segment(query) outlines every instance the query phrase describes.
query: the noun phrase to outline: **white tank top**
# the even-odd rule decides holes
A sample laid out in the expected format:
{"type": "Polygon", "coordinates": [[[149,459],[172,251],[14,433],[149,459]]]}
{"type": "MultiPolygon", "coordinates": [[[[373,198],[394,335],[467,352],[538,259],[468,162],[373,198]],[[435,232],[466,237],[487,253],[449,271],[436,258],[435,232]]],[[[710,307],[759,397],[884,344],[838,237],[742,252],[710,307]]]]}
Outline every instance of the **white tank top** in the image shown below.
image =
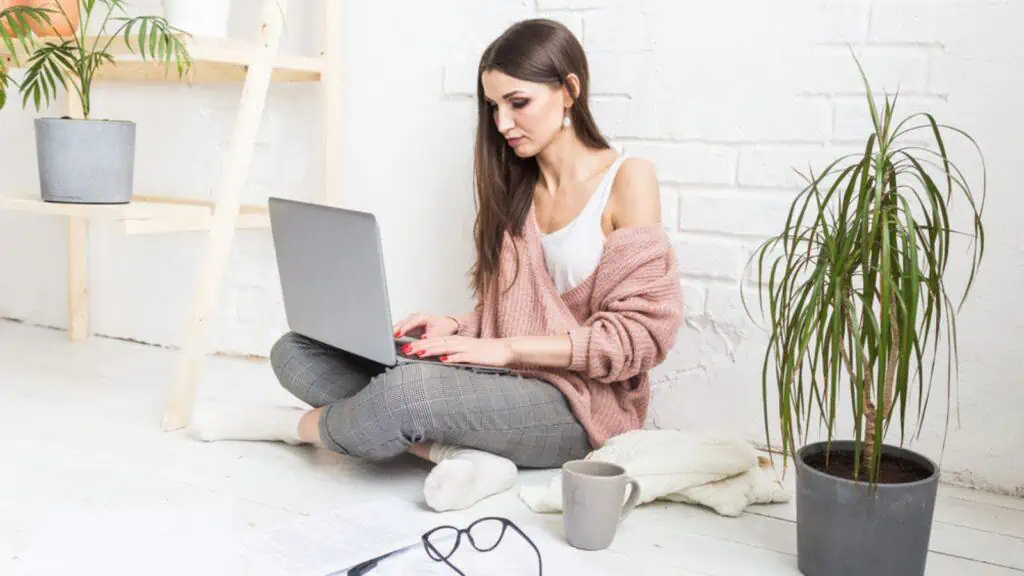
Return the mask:
{"type": "Polygon", "coordinates": [[[627,156],[622,153],[607,171],[595,191],[579,214],[567,225],[549,234],[540,233],[547,268],[559,293],[563,294],[576,287],[594,272],[603,254],[605,238],[601,223],[603,213],[610,195],[616,173],[627,156]]]}

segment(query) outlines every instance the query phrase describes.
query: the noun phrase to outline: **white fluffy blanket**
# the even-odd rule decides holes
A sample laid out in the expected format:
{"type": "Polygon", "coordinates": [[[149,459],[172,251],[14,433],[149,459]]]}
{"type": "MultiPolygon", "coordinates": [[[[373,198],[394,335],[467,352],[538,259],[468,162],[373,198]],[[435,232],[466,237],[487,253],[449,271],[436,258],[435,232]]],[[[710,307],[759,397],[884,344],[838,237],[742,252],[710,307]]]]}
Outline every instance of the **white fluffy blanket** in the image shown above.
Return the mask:
{"type": "MultiPolygon", "coordinates": [[[[585,459],[614,463],[623,467],[641,485],[640,505],[657,499],[705,506],[725,516],[738,516],[751,504],[787,502],[792,496],[778,481],[775,472],[766,459],[759,459],[756,450],[748,443],[740,440],[673,430],[634,430],[612,438],[601,448],[590,453],[585,459]]],[[[518,496],[532,511],[540,513],[560,512],[562,508],[561,493],[561,477],[559,473],[547,486],[522,486],[518,496]]]]}

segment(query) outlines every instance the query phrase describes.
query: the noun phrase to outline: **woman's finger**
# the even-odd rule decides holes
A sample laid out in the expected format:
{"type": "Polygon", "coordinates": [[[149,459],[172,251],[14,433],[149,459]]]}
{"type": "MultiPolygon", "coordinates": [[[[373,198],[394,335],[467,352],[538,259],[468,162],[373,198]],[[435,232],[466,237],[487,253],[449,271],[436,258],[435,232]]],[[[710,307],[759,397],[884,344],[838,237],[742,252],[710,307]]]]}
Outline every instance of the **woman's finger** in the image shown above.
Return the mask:
{"type": "Polygon", "coordinates": [[[409,316],[397,324],[394,329],[394,335],[398,337],[404,336],[408,332],[417,328],[425,323],[425,318],[423,314],[417,313],[409,316]]]}
{"type": "Polygon", "coordinates": [[[393,327],[393,331],[395,336],[401,336],[404,331],[406,326],[410,319],[407,317],[395,323],[393,327]]]}
{"type": "Polygon", "coordinates": [[[434,337],[436,331],[434,324],[433,319],[426,319],[423,324],[423,332],[421,336],[422,339],[426,339],[434,337]]]}
{"type": "Polygon", "coordinates": [[[474,363],[471,354],[466,352],[457,352],[441,356],[440,360],[445,363],[474,363]]]}
{"type": "Polygon", "coordinates": [[[432,341],[435,343],[430,347],[429,354],[436,356],[451,354],[462,351],[461,343],[456,340],[453,340],[449,338],[438,338],[432,341]]]}
{"type": "Polygon", "coordinates": [[[406,344],[403,348],[403,353],[410,354],[416,356],[436,355],[437,351],[440,346],[436,339],[422,339],[406,344]]]}
{"type": "Polygon", "coordinates": [[[472,350],[470,351],[453,353],[453,354],[442,355],[439,360],[446,364],[458,363],[469,364],[474,364],[488,366],[499,366],[493,360],[484,355],[479,354],[472,350]]]}
{"type": "Polygon", "coordinates": [[[465,351],[465,343],[460,339],[449,337],[434,338],[421,340],[409,344],[409,353],[426,356],[436,356],[465,351]]]}

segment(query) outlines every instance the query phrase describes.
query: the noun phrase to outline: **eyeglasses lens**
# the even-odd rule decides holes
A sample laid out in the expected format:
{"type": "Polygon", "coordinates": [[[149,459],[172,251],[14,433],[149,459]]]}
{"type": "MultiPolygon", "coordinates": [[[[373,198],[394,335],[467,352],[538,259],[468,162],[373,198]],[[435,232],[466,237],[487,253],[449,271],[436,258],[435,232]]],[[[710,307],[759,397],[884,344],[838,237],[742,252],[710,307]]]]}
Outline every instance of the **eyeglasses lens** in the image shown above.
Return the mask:
{"type": "Polygon", "coordinates": [[[475,523],[470,527],[469,532],[473,543],[476,548],[481,551],[489,551],[495,548],[501,540],[505,529],[505,524],[501,521],[497,519],[486,519],[475,523]]]}
{"type": "Polygon", "coordinates": [[[449,527],[445,527],[434,531],[427,538],[429,545],[428,552],[434,560],[441,560],[449,558],[453,553],[458,541],[459,533],[457,529],[449,527]],[[434,548],[431,551],[430,547],[434,548]]]}

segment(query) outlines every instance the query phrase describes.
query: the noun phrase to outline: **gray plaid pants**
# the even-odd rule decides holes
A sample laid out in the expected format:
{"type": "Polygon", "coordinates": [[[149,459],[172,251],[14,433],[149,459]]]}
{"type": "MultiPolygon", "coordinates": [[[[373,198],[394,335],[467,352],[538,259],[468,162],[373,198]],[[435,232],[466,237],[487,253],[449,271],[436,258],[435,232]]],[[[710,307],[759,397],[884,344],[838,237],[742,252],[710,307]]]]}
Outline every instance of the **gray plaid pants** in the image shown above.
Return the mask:
{"type": "Polygon", "coordinates": [[[457,367],[416,363],[387,367],[290,332],[277,341],[270,352],[272,368],[285,389],[313,407],[325,407],[319,423],[321,439],[330,450],[374,461],[396,457],[414,443],[432,442],[474,448],[508,458],[522,468],[555,468],[570,460],[583,458],[591,449],[585,429],[577,422],[561,392],[545,381],[506,374],[488,374],[457,367]]]}

